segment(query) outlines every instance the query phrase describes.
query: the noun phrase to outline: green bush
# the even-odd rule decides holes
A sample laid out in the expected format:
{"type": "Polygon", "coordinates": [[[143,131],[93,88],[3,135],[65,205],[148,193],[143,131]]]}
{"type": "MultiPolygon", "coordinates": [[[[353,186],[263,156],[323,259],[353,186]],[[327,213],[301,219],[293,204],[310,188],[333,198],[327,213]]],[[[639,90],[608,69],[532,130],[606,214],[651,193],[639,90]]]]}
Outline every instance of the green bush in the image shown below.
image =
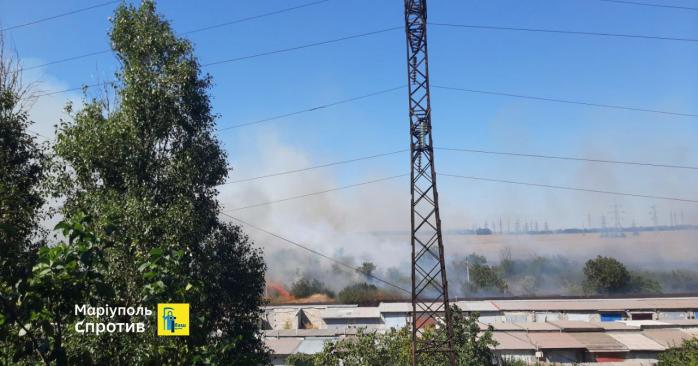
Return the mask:
{"type": "Polygon", "coordinates": [[[374,285],[365,283],[360,283],[348,286],[339,292],[338,298],[341,303],[349,304],[370,305],[374,305],[382,301],[401,300],[402,298],[399,294],[381,289],[380,289],[374,285]]]}
{"type": "Polygon", "coordinates": [[[659,366],[698,366],[698,339],[693,339],[685,340],[681,346],[673,348],[667,350],[659,356],[659,366]]]}
{"type": "Polygon", "coordinates": [[[311,279],[303,278],[293,283],[291,287],[290,294],[297,298],[303,298],[308,297],[315,294],[324,294],[334,299],[335,294],[332,290],[328,289],[326,285],[315,278],[311,279]]]}

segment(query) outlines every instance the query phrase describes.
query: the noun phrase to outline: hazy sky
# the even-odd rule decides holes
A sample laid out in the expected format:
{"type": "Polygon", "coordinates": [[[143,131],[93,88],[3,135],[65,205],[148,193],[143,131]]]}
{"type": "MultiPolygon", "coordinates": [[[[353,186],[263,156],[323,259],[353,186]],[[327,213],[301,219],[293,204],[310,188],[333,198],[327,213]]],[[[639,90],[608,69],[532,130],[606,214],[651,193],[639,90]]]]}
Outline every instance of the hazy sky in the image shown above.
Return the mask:
{"type": "MultiPolygon", "coordinates": [[[[491,30],[461,29],[431,26],[429,32],[431,84],[438,85],[698,114],[698,42],[687,42],[491,30]]],[[[436,146],[679,164],[698,166],[698,118],[634,112],[434,89],[432,95],[434,138],[436,146]]],[[[211,92],[220,127],[252,121],[403,85],[406,81],[404,32],[396,30],[358,39],[203,68],[214,77],[215,85],[211,92]]],[[[403,89],[351,103],[219,133],[235,169],[230,180],[408,148],[407,92],[403,89]]],[[[442,177],[439,181],[444,227],[465,228],[499,219],[548,221],[552,227],[583,226],[591,213],[594,227],[599,225],[601,214],[609,215],[614,201],[622,206],[624,225],[650,223],[650,205],[657,204],[660,222],[667,224],[670,211],[683,212],[687,223],[698,223],[698,204],[552,190],[442,177]]],[[[635,6],[595,0],[433,0],[429,2],[431,22],[503,26],[698,38],[698,11],[635,6]]],[[[203,64],[403,25],[402,0],[332,1],[260,19],[187,35],[203,64]]],[[[642,194],[698,199],[698,171],[545,160],[437,151],[437,171],[445,173],[642,194]]],[[[403,229],[408,227],[409,182],[405,178],[254,209],[236,211],[236,215],[287,233],[288,223],[305,224],[301,240],[323,235],[321,228],[328,225],[343,232],[362,233],[379,229],[403,229]]],[[[224,206],[233,208],[409,172],[407,153],[304,173],[222,187],[224,206]]],[[[108,48],[109,17],[115,4],[7,32],[6,38],[29,66],[108,48]]],[[[178,33],[305,3],[303,1],[161,1],[158,7],[178,33]]],[[[27,71],[26,79],[41,81],[40,87],[48,92],[111,79],[117,64],[111,53],[27,71]]],[[[94,1],[32,1],[0,0],[0,26],[7,27],[98,3],[94,1]]],[[[33,112],[38,131],[49,135],[65,100],[78,98],[80,93],[66,93],[43,98],[33,112]]],[[[698,7],[698,0],[667,0],[660,3],[698,7]]]]}

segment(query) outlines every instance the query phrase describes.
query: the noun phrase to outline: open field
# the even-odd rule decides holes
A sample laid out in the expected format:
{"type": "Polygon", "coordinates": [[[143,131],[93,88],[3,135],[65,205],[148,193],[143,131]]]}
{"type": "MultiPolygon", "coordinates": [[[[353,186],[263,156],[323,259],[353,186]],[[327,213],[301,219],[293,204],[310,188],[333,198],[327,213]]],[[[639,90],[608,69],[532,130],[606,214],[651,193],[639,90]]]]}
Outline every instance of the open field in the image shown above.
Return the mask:
{"type": "Polygon", "coordinates": [[[641,266],[645,269],[654,269],[671,267],[694,268],[698,262],[698,231],[692,230],[679,231],[643,232],[638,235],[629,234],[621,238],[602,237],[598,234],[561,234],[539,235],[444,235],[447,256],[475,253],[486,256],[490,261],[498,261],[505,250],[510,250],[513,258],[522,258],[536,256],[563,256],[576,260],[584,260],[597,255],[613,256],[629,264],[641,266]]]}

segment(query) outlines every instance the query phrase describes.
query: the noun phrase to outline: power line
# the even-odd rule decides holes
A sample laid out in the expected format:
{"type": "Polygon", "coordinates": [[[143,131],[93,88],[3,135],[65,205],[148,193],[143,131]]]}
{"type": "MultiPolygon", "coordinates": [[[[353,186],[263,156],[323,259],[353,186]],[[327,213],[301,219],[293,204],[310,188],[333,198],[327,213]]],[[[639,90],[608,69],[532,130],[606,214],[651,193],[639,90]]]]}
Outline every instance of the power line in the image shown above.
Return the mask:
{"type": "Polygon", "coordinates": [[[262,123],[301,114],[318,110],[343,104],[352,102],[387,93],[405,88],[403,84],[402,86],[394,87],[366,94],[359,96],[341,100],[305,109],[261,119],[226,127],[220,128],[216,131],[223,131],[262,123]]]}
{"type": "MultiPolygon", "coordinates": [[[[218,132],[262,123],[285,118],[296,115],[302,114],[319,110],[364,99],[398,90],[405,88],[405,85],[386,89],[370,93],[325,104],[301,110],[283,114],[230,126],[217,129],[218,132]]],[[[78,87],[36,95],[38,97],[57,94],[72,91],[82,90],[83,87],[78,87]]],[[[103,85],[102,83],[95,83],[97,84],[87,85],[85,87],[93,87],[103,85]]],[[[115,84],[114,80],[106,83],[111,84],[115,84]]]]}
{"type": "Polygon", "coordinates": [[[282,202],[304,198],[336,191],[348,189],[371,184],[385,181],[403,177],[407,176],[409,174],[401,174],[369,181],[348,185],[333,188],[309,193],[285,198],[271,201],[263,202],[246,206],[229,209],[222,212],[229,212],[236,211],[269,205],[282,202]]]}
{"type": "Polygon", "coordinates": [[[18,71],[22,72],[47,66],[66,62],[85,58],[102,54],[111,53],[111,48],[106,50],[98,51],[85,54],[71,57],[53,61],[33,66],[20,68],[18,71]]]}
{"type": "MultiPolygon", "coordinates": [[[[291,11],[324,3],[331,0],[321,0],[302,4],[269,12],[242,18],[209,26],[198,28],[182,33],[184,35],[191,34],[222,27],[241,23],[291,11]]],[[[106,50],[97,51],[81,55],[71,57],[48,62],[43,64],[23,68],[18,71],[30,70],[47,66],[66,62],[85,58],[108,53],[112,51],[111,49],[104,49],[106,50]]]]}
{"type": "Polygon", "coordinates": [[[698,8],[692,7],[681,6],[664,4],[650,3],[633,1],[619,0],[598,0],[600,1],[628,5],[635,5],[651,7],[667,8],[685,10],[698,11],[698,8]]]}
{"type": "Polygon", "coordinates": [[[371,159],[393,155],[409,151],[408,149],[401,150],[390,152],[366,156],[345,160],[337,161],[319,165],[312,166],[304,168],[297,169],[284,171],[270,174],[253,177],[244,179],[223,183],[223,185],[229,184],[233,184],[252,181],[267,178],[290,174],[312,170],[322,168],[344,164],[371,159]]]}
{"type": "MultiPolygon", "coordinates": [[[[436,150],[485,154],[496,155],[558,160],[571,161],[577,161],[612,164],[640,166],[654,167],[676,169],[698,170],[698,166],[693,166],[669,164],[663,164],[632,161],[626,161],[599,159],[576,157],[513,152],[460,148],[435,147],[436,150]]],[[[273,177],[296,173],[345,164],[382,157],[403,153],[409,151],[408,149],[403,149],[384,153],[337,161],[296,169],[267,174],[224,183],[221,185],[233,184],[258,180],[273,177]]]]}
{"type": "Polygon", "coordinates": [[[523,157],[549,159],[562,160],[577,161],[601,163],[642,166],[666,168],[698,170],[698,166],[677,165],[669,164],[649,163],[645,162],[627,161],[610,160],[563,156],[546,155],[540,154],[522,153],[510,152],[494,151],[471,149],[438,147],[435,149],[446,151],[455,151],[473,153],[523,157]]]}
{"type": "MultiPolygon", "coordinates": [[[[274,50],[266,52],[255,54],[224,60],[214,62],[200,65],[206,67],[249,59],[271,55],[280,53],[284,53],[302,49],[324,45],[374,35],[394,30],[401,29],[401,27],[393,27],[380,30],[364,33],[347,36],[324,41],[311,43],[288,48],[274,50]]],[[[47,93],[37,95],[36,97],[40,97],[73,91],[94,87],[102,84],[101,82],[96,84],[86,85],[78,87],[47,93]]],[[[113,80],[105,83],[117,83],[113,80]]]]}
{"type": "Polygon", "coordinates": [[[576,191],[623,196],[627,196],[639,198],[644,198],[675,201],[691,203],[698,203],[698,200],[661,196],[638,194],[618,192],[602,190],[573,187],[553,185],[524,182],[499,179],[470,176],[456,175],[454,174],[438,173],[442,176],[466,179],[473,180],[493,182],[537,187],[544,188],[556,189],[576,191]]]}
{"type": "Polygon", "coordinates": [[[411,294],[410,291],[400,286],[379,277],[373,274],[364,272],[358,268],[324,254],[307,246],[265,229],[223,212],[221,214],[242,224],[257,230],[281,240],[285,242],[335,263],[343,267],[371,278],[374,280],[409,294],[411,294]]]}
{"type": "Polygon", "coordinates": [[[444,23],[428,23],[434,26],[476,29],[491,30],[514,31],[529,32],[562,34],[591,36],[614,37],[640,39],[662,40],[667,41],[694,42],[698,42],[698,39],[692,38],[687,38],[663,36],[644,35],[634,34],[609,33],[605,32],[575,31],[552,29],[515,27],[501,26],[479,25],[444,23]]]}
{"type": "Polygon", "coordinates": [[[87,7],[74,10],[68,12],[55,15],[35,20],[25,23],[1,29],[0,28],[0,32],[16,29],[28,26],[55,19],[75,14],[89,10],[106,6],[120,2],[118,1],[110,1],[108,2],[102,3],[87,7]]]}
{"type": "Polygon", "coordinates": [[[587,106],[623,110],[670,115],[688,117],[698,118],[698,114],[686,113],[661,110],[617,105],[600,103],[596,103],[555,98],[542,97],[502,92],[481,90],[444,86],[435,86],[432,88],[482,94],[519,98],[533,100],[552,102],[587,106]]]}
{"type": "Polygon", "coordinates": [[[329,40],[311,43],[287,48],[281,49],[245,56],[238,57],[204,64],[202,64],[203,67],[207,67],[227,63],[265,56],[293,51],[308,48],[340,42],[348,40],[370,36],[387,32],[403,28],[399,26],[369,32],[342,37],[329,40]]]}
{"type": "Polygon", "coordinates": [[[331,0],[320,0],[306,3],[291,7],[285,8],[280,9],[269,12],[251,16],[246,17],[209,26],[202,27],[185,32],[184,35],[191,34],[222,27],[258,19],[287,12],[317,5],[327,2],[331,0]]]}
{"type": "Polygon", "coordinates": [[[105,81],[103,82],[95,83],[67,89],[51,92],[39,94],[35,95],[36,98],[52,95],[64,93],[68,92],[81,90],[95,87],[105,85],[114,84],[117,82],[115,81],[105,81]]]}

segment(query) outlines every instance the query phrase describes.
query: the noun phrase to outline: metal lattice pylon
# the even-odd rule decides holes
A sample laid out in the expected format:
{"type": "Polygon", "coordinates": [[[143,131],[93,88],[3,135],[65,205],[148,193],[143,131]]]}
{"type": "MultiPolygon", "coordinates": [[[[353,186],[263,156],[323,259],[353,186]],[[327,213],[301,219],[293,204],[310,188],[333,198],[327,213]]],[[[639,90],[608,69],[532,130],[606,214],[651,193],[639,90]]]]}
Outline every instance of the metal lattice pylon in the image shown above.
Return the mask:
{"type": "Polygon", "coordinates": [[[432,137],[426,27],[427,23],[426,0],[405,0],[405,20],[406,24],[411,156],[411,202],[412,290],[412,363],[416,366],[421,358],[429,355],[444,354],[452,366],[456,366],[448,291],[436,182],[432,137]],[[445,337],[425,338],[422,334],[430,327],[445,328],[445,337]]]}

